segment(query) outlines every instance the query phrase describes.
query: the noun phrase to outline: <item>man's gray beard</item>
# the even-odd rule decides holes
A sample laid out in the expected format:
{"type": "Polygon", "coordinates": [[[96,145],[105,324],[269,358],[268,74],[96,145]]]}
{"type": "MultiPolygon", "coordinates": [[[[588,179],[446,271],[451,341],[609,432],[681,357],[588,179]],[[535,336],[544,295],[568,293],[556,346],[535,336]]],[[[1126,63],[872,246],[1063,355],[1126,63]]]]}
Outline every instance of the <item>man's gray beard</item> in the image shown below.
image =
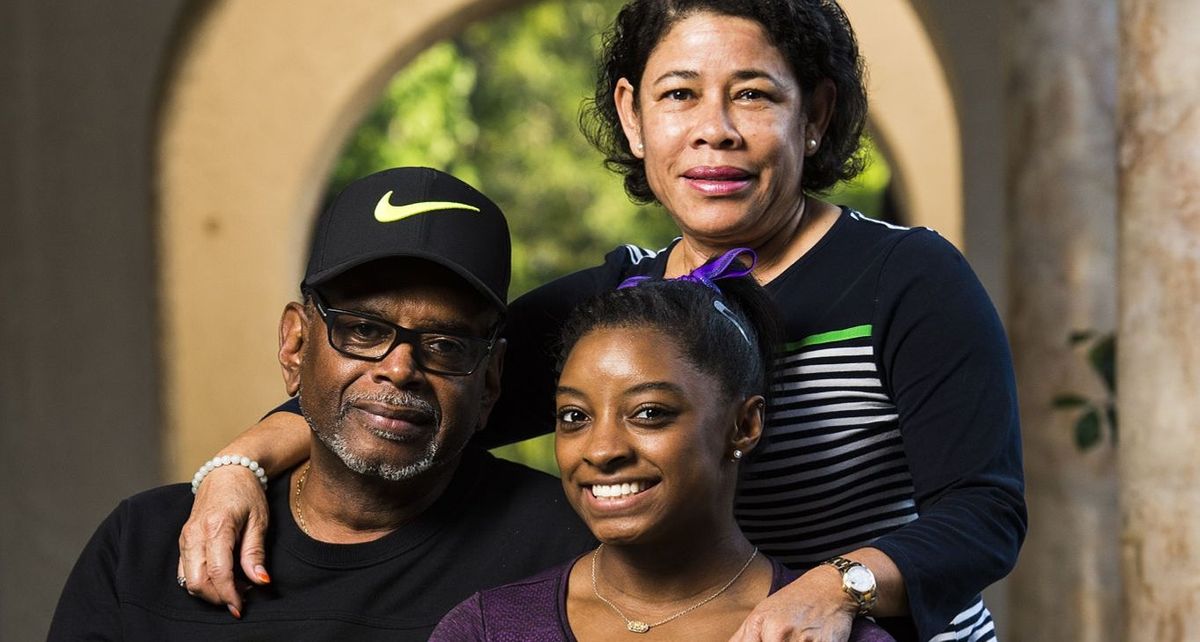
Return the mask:
{"type": "MultiPolygon", "coordinates": [[[[434,426],[440,426],[441,416],[437,408],[418,396],[406,393],[390,394],[355,394],[345,399],[329,431],[318,429],[309,418],[305,417],[314,433],[348,468],[356,473],[395,482],[408,480],[427,472],[436,465],[439,448],[435,430],[429,437],[425,449],[416,461],[401,466],[384,461],[372,461],[357,455],[351,451],[344,438],[344,422],[353,403],[364,400],[417,409],[430,413],[434,417],[434,426]]],[[[377,437],[397,442],[394,435],[377,431],[372,431],[377,437]]]]}

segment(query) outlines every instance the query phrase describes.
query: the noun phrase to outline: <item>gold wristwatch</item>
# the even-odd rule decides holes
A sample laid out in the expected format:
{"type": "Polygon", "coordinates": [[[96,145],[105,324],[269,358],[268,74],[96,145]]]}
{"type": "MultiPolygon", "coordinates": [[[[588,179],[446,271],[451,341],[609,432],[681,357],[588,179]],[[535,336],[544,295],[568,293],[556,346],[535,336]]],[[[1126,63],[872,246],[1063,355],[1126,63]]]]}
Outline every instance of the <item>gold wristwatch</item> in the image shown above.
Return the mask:
{"type": "Polygon", "coordinates": [[[836,556],[823,562],[836,568],[841,574],[843,590],[859,605],[857,615],[865,615],[875,606],[878,595],[875,577],[869,568],[862,564],[839,556],[836,556]]]}

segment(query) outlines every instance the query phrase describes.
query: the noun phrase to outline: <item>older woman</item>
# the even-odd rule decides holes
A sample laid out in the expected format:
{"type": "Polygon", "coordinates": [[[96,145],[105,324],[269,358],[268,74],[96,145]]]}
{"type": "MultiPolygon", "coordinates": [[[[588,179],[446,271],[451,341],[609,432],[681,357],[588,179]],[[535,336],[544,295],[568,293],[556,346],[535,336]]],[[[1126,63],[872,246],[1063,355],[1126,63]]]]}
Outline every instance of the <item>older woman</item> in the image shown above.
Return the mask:
{"type": "MultiPolygon", "coordinates": [[[[681,229],[681,237],[658,254],[620,247],[601,266],[559,279],[512,304],[503,398],[484,435],[498,444],[551,430],[554,381],[551,339],[575,304],[634,275],[678,277],[733,246],[753,247],[760,259],[754,273],[781,308],[786,347],[776,364],[775,404],[765,429],[766,446],[753,464],[745,466],[734,509],[749,541],[803,574],[756,607],[734,639],[844,639],[854,612],[871,613],[899,639],[992,639],[994,626],[978,592],[1010,571],[1026,529],[1019,433],[1011,360],[1002,327],[982,287],[960,254],[933,231],[887,226],[813,196],[859,171],[855,153],[865,119],[865,96],[856,41],[843,13],[831,0],[633,0],[622,10],[607,38],[589,134],[621,174],[633,199],[660,202],[681,229]]],[[[263,513],[256,483],[245,471],[227,470],[205,482],[181,547],[189,578],[207,573],[213,581],[198,588],[208,600],[237,601],[230,574],[204,570],[229,568],[230,550],[245,532],[241,566],[255,578],[263,513]]],[[[304,422],[278,412],[223,451],[257,456],[272,471],[293,463],[304,422]]]]}

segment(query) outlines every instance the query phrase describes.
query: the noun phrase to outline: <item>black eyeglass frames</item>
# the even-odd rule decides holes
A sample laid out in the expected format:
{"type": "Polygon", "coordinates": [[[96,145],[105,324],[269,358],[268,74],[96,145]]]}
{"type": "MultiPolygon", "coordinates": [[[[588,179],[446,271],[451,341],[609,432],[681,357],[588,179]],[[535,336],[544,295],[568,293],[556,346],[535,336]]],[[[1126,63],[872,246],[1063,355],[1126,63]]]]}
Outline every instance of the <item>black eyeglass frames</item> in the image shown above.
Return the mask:
{"type": "Polygon", "coordinates": [[[326,326],[329,344],[338,352],[349,357],[371,361],[381,361],[400,343],[412,345],[414,358],[419,369],[430,373],[455,376],[464,376],[472,374],[492,350],[499,333],[499,323],[487,339],[444,332],[407,328],[369,314],[329,307],[318,292],[309,288],[305,293],[311,296],[326,326]]]}

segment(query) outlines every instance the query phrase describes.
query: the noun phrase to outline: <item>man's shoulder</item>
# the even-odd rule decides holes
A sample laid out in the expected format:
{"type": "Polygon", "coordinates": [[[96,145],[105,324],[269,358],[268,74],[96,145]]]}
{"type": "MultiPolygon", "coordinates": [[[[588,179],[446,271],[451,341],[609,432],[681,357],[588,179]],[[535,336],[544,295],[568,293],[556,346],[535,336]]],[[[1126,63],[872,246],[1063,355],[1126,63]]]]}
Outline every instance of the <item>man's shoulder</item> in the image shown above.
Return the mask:
{"type": "Polygon", "coordinates": [[[177,544],[180,530],[190,514],[193,503],[193,496],[189,484],[178,483],[156,487],[132,495],[121,501],[98,527],[94,535],[92,544],[109,549],[123,562],[132,562],[136,560],[165,559],[177,554],[177,544]]]}
{"type": "Polygon", "coordinates": [[[527,528],[537,527],[546,531],[557,530],[562,540],[570,540],[576,544],[591,541],[591,536],[565,498],[560,479],[522,464],[499,458],[486,451],[470,449],[464,458],[464,468],[476,470],[477,477],[469,497],[464,497],[478,513],[480,517],[494,523],[507,522],[527,528]]]}
{"type": "Polygon", "coordinates": [[[516,485],[522,485],[526,484],[539,489],[547,489],[552,488],[561,493],[561,487],[559,478],[521,463],[498,457],[488,451],[479,451],[477,455],[483,467],[483,475],[491,480],[516,485]]]}
{"type": "Polygon", "coordinates": [[[102,636],[101,631],[114,632],[138,626],[123,618],[123,604],[136,605],[141,611],[169,601],[172,607],[188,607],[191,599],[175,586],[173,571],[178,559],[178,533],[192,506],[192,495],[188,484],[171,484],[140,492],[121,501],[96,530],[82,551],[67,581],[54,617],[50,639],[78,639],[85,632],[102,636]]]}
{"type": "Polygon", "coordinates": [[[128,497],[126,501],[141,503],[151,503],[155,504],[183,502],[191,503],[193,497],[190,484],[186,483],[170,483],[138,492],[128,497]]]}
{"type": "Polygon", "coordinates": [[[544,508],[548,505],[559,506],[571,510],[567,504],[559,478],[523,464],[498,457],[487,451],[477,451],[471,455],[475,460],[474,465],[479,467],[479,483],[476,487],[478,495],[497,497],[512,505],[527,505],[544,508]]]}
{"type": "Polygon", "coordinates": [[[190,513],[194,498],[189,484],[183,483],[175,483],[156,487],[139,492],[124,499],[117,508],[117,512],[130,517],[146,515],[155,516],[159,519],[177,514],[185,516],[190,513]]]}
{"type": "Polygon", "coordinates": [[[464,454],[455,478],[430,513],[428,522],[438,525],[437,536],[420,548],[421,561],[438,577],[454,575],[462,592],[446,596],[450,601],[446,609],[479,589],[504,585],[577,556],[594,544],[591,534],[569,505],[559,484],[554,477],[518,464],[498,459],[486,451],[470,448],[464,454]]]}

